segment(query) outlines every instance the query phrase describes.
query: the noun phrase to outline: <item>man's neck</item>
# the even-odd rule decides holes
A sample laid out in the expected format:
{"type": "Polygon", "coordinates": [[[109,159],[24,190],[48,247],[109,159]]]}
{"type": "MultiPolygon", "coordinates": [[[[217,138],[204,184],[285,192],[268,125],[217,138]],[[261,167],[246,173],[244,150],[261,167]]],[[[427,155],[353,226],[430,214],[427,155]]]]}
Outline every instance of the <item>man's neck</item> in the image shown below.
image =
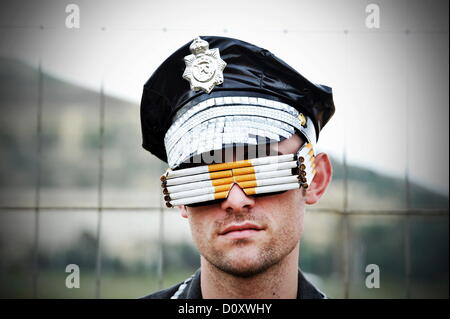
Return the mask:
{"type": "Polygon", "coordinates": [[[254,299],[294,299],[297,297],[298,281],[298,267],[299,245],[297,245],[292,252],[279,262],[264,272],[249,278],[243,278],[234,276],[221,271],[201,256],[201,289],[203,298],[208,299],[232,299],[239,298],[243,299],[247,298],[254,299]]]}

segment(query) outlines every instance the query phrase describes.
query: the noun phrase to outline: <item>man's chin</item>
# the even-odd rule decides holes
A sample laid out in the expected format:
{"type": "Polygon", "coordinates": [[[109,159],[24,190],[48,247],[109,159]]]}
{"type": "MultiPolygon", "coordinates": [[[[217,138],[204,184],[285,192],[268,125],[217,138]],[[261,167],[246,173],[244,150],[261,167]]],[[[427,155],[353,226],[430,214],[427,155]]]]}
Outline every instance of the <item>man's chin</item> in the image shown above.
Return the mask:
{"type": "Polygon", "coordinates": [[[252,265],[247,264],[243,265],[239,264],[227,263],[229,264],[224,264],[216,265],[216,267],[220,269],[222,271],[230,275],[241,278],[250,278],[260,274],[266,271],[272,265],[265,265],[260,263],[252,265]]]}
{"type": "Polygon", "coordinates": [[[237,250],[238,251],[228,252],[228,255],[214,263],[214,266],[220,270],[228,274],[236,277],[245,278],[249,278],[257,275],[264,272],[269,268],[276,263],[266,260],[262,259],[260,255],[255,252],[244,252],[242,248],[237,250]]]}

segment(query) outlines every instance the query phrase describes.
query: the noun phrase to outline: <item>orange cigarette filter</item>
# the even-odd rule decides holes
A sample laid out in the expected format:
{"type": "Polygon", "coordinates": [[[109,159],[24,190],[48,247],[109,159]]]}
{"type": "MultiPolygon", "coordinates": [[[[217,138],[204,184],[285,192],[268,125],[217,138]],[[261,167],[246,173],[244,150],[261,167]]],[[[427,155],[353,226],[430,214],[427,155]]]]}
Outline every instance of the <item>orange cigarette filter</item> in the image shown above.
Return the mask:
{"type": "Polygon", "coordinates": [[[222,199],[227,198],[229,191],[222,191],[224,192],[215,193],[214,195],[214,199],[222,199]]]}
{"type": "Polygon", "coordinates": [[[254,174],[255,172],[255,171],[254,167],[243,167],[245,168],[240,168],[232,169],[232,174],[235,175],[239,175],[254,174]]]}
{"type": "Polygon", "coordinates": [[[229,191],[231,187],[233,184],[234,183],[230,183],[228,184],[217,186],[214,187],[214,193],[218,193],[222,192],[229,191]]]}
{"type": "MultiPolygon", "coordinates": [[[[225,192],[229,191],[234,184],[234,182],[232,182],[227,184],[214,187],[214,193],[218,193],[225,192]]],[[[252,181],[237,182],[236,184],[242,188],[242,189],[247,188],[257,187],[257,181],[255,180],[250,180],[252,181]]]]}
{"type": "Polygon", "coordinates": [[[257,182],[255,179],[254,181],[249,181],[236,183],[243,189],[255,187],[257,186],[257,182]]]}
{"type": "Polygon", "coordinates": [[[223,170],[232,169],[236,168],[249,167],[253,165],[249,160],[240,160],[242,161],[231,162],[215,164],[208,165],[208,170],[209,172],[213,172],[223,170]]]}
{"type": "MultiPolygon", "coordinates": [[[[214,199],[223,199],[228,197],[229,190],[220,192],[214,194],[214,199]]],[[[249,188],[242,188],[246,195],[255,195],[256,193],[256,189],[255,187],[251,187],[249,188]]]]}
{"type": "Polygon", "coordinates": [[[233,176],[233,174],[232,170],[227,170],[223,171],[213,172],[209,173],[211,179],[218,179],[222,178],[231,177],[233,176]]]}
{"type": "Polygon", "coordinates": [[[218,186],[231,183],[234,182],[234,177],[225,177],[227,178],[222,178],[211,180],[212,187],[213,186],[218,186]]]}
{"type": "Polygon", "coordinates": [[[211,182],[213,186],[217,186],[231,183],[236,182],[236,183],[246,181],[256,180],[256,175],[254,174],[247,174],[243,175],[240,175],[229,177],[211,180],[211,182]]]}
{"type": "Polygon", "coordinates": [[[256,192],[256,188],[254,187],[250,188],[246,188],[242,190],[244,191],[246,195],[254,195],[258,192],[256,192]]]}

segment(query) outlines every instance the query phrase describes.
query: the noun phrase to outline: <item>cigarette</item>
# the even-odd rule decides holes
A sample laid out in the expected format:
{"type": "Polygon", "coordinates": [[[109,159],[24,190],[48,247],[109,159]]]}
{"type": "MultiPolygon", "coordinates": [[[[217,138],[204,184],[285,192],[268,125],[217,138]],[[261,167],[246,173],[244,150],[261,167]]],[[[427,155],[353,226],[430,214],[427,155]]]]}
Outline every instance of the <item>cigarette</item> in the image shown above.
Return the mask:
{"type": "MultiPolygon", "coordinates": [[[[169,201],[183,198],[187,198],[207,194],[214,194],[229,191],[235,183],[233,182],[228,184],[217,186],[208,187],[193,189],[185,191],[173,193],[169,193],[166,197],[169,201]]],[[[257,180],[252,180],[240,182],[236,183],[241,189],[260,187],[258,186],[263,186],[281,184],[285,184],[294,183],[298,181],[297,176],[291,175],[292,176],[287,176],[257,180]]]]}
{"type": "Polygon", "coordinates": [[[236,183],[248,195],[278,192],[302,187],[306,189],[312,181],[316,172],[315,153],[312,143],[307,143],[295,154],[272,156],[234,162],[208,165],[173,171],[169,170],[161,178],[167,207],[198,203],[227,198],[231,187],[236,183]]]}
{"type": "Polygon", "coordinates": [[[226,184],[248,181],[255,180],[260,180],[277,177],[296,175],[298,174],[298,170],[294,169],[285,169],[283,170],[278,170],[265,172],[261,172],[252,174],[239,175],[225,178],[188,183],[177,185],[171,186],[167,186],[163,189],[169,193],[173,193],[191,190],[199,188],[208,187],[218,186],[226,184]]]}
{"type": "Polygon", "coordinates": [[[272,164],[262,165],[252,167],[248,167],[233,169],[232,170],[233,175],[242,175],[255,173],[271,171],[278,170],[293,168],[298,166],[298,162],[296,161],[290,161],[288,162],[284,162],[272,164]]]}
{"type": "Polygon", "coordinates": [[[170,186],[183,184],[190,183],[207,180],[213,180],[217,179],[228,178],[239,175],[245,175],[258,173],[262,172],[275,171],[294,168],[298,166],[297,160],[293,161],[270,164],[256,166],[239,168],[213,172],[191,175],[168,179],[164,182],[166,186],[170,186]]]}
{"type": "Polygon", "coordinates": [[[238,161],[200,166],[196,167],[177,170],[169,170],[161,177],[161,181],[184,176],[194,175],[198,174],[215,172],[220,171],[233,169],[247,167],[277,163],[289,161],[296,160],[296,154],[287,154],[285,155],[270,156],[238,161]]]}
{"type": "Polygon", "coordinates": [[[299,163],[300,175],[304,178],[301,179],[302,183],[308,187],[307,185],[311,183],[313,179],[316,172],[315,167],[316,167],[314,150],[311,143],[307,143],[298,151],[297,155],[299,159],[299,163]]]}
{"type": "MultiPolygon", "coordinates": [[[[298,151],[297,155],[299,159],[301,158],[305,159],[309,159],[310,160],[313,155],[314,157],[314,150],[311,145],[312,144],[308,144],[310,143],[306,144],[298,151]]],[[[302,162],[301,159],[300,162],[302,162]]]]}
{"type": "MultiPolygon", "coordinates": [[[[229,191],[218,192],[218,193],[189,197],[169,201],[165,204],[169,207],[180,205],[185,205],[204,202],[227,198],[229,191]]],[[[301,185],[297,182],[292,183],[275,185],[261,186],[247,188],[242,189],[247,195],[251,195],[267,193],[289,190],[298,189],[301,185]]]]}

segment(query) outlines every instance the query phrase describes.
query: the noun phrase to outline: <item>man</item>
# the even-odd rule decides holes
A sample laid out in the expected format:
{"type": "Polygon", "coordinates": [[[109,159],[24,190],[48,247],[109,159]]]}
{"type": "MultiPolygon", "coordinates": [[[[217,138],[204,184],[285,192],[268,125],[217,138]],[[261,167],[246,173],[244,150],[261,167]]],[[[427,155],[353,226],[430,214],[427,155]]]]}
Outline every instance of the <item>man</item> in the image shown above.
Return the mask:
{"type": "Polygon", "coordinates": [[[183,217],[189,219],[193,240],[201,255],[201,268],[191,277],[171,288],[149,295],[144,298],[302,298],[326,298],[304,276],[298,267],[300,239],[302,234],[305,206],[316,203],[324,193],[331,179],[332,167],[327,154],[315,154],[315,147],[320,131],[334,113],[334,105],[330,88],[313,84],[267,50],[236,39],[208,36],[202,36],[183,46],[168,58],[154,73],[145,85],[141,105],[141,119],[144,148],[169,164],[169,168],[161,178],[164,196],[168,207],[178,206],[183,217]]]}

